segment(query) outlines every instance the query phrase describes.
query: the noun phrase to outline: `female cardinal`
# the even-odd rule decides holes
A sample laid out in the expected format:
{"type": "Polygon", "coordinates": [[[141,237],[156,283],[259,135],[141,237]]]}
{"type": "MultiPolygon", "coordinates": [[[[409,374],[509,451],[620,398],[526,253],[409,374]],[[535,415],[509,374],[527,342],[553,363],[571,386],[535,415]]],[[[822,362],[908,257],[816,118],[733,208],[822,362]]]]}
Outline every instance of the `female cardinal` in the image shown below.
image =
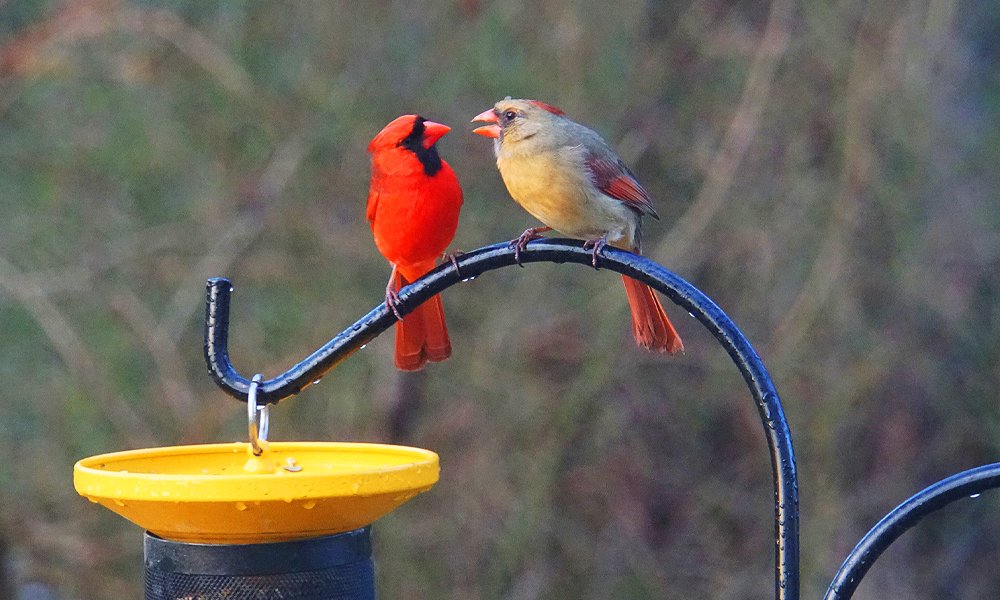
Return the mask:
{"type": "MultiPolygon", "coordinates": [[[[513,242],[517,254],[541,232],[553,229],[572,237],[587,240],[587,247],[592,247],[595,268],[598,254],[607,243],[639,254],[641,219],[645,213],[658,218],[649,195],[619,157],[596,132],[567,118],[561,110],[538,100],[511,99],[507,97],[474,118],[473,122],[490,123],[474,130],[477,134],[493,138],[499,172],[512,198],[546,227],[528,229],[513,242]]],[[[681,339],[667,317],[653,290],[648,286],[628,277],[622,276],[631,311],[634,338],[640,346],[658,352],[676,353],[684,348],[681,339]]]]}
{"type": "Polygon", "coordinates": [[[451,130],[448,126],[427,120],[417,115],[405,115],[392,120],[367,146],[371,157],[371,180],[366,213],[378,250],[393,265],[385,295],[386,304],[400,320],[396,329],[395,364],[400,370],[419,370],[429,361],[443,361],[451,355],[451,349],[440,296],[435,296],[419,306],[403,318],[396,309],[398,289],[430,271],[451,242],[456,232],[463,196],[457,178],[448,164],[440,158],[434,143],[451,130]]]}

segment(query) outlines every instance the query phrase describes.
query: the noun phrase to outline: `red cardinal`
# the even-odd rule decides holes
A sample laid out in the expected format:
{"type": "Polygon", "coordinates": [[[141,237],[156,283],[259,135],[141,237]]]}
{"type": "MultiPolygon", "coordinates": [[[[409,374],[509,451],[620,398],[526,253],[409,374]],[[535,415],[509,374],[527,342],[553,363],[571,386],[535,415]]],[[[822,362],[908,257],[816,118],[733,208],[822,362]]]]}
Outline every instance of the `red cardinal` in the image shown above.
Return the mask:
{"type": "MultiPolygon", "coordinates": [[[[416,115],[403,115],[390,122],[369,144],[368,151],[371,155],[371,181],[366,213],[378,250],[393,265],[386,291],[386,305],[400,318],[396,308],[398,290],[431,270],[450,244],[456,232],[463,196],[457,178],[448,164],[440,158],[434,143],[451,130],[448,126],[430,121],[416,115]]],[[[451,349],[440,296],[434,296],[397,323],[395,355],[395,365],[402,370],[419,370],[429,361],[443,361],[451,355],[451,349]]]]}
{"type": "MultiPolygon", "coordinates": [[[[639,254],[641,219],[646,214],[658,219],[650,197],[621,159],[596,132],[567,118],[561,110],[543,102],[508,98],[475,117],[472,121],[489,123],[474,130],[477,134],[493,138],[499,172],[512,198],[546,227],[527,229],[514,243],[518,252],[541,232],[553,229],[571,237],[587,240],[587,246],[593,248],[595,268],[598,254],[607,243],[639,254]]],[[[682,342],[651,287],[623,276],[631,313],[634,337],[639,345],[652,351],[674,353],[683,350],[682,342]]]]}

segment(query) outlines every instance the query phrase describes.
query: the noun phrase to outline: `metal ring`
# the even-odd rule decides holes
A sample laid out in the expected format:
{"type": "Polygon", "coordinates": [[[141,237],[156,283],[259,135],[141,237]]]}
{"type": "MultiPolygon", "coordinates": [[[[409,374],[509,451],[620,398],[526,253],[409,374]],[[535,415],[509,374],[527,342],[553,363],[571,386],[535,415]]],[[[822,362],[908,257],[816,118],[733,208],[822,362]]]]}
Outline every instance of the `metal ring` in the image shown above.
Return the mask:
{"type": "Polygon", "coordinates": [[[264,450],[260,442],[267,442],[269,423],[269,405],[257,406],[257,394],[258,388],[262,380],[262,374],[256,374],[252,379],[248,392],[247,403],[248,425],[249,440],[255,456],[260,456],[264,450]]]}

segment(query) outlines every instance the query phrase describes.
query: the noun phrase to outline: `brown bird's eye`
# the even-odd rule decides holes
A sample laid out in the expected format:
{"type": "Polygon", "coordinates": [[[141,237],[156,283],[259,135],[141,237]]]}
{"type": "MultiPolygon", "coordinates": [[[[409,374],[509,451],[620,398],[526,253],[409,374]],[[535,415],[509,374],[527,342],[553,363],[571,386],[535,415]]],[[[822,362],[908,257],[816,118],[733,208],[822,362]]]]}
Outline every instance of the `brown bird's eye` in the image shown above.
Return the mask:
{"type": "Polygon", "coordinates": [[[508,121],[513,120],[517,115],[516,111],[510,110],[509,110],[504,113],[504,118],[508,121]]]}

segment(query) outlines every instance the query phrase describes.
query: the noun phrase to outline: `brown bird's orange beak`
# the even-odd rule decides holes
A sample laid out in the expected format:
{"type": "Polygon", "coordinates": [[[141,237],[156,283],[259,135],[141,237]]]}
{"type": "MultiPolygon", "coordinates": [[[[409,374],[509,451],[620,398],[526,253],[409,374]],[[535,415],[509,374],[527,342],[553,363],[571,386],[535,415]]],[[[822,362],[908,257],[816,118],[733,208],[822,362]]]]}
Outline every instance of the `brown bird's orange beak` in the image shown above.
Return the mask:
{"type": "Polygon", "coordinates": [[[423,144],[424,148],[428,149],[436,143],[437,141],[451,130],[449,126],[439,123],[427,120],[425,120],[424,123],[423,144]]]}
{"type": "Polygon", "coordinates": [[[494,109],[491,108],[481,113],[472,119],[472,122],[484,122],[491,124],[473,129],[473,133],[491,138],[499,138],[501,131],[499,124],[499,119],[494,109]]]}

